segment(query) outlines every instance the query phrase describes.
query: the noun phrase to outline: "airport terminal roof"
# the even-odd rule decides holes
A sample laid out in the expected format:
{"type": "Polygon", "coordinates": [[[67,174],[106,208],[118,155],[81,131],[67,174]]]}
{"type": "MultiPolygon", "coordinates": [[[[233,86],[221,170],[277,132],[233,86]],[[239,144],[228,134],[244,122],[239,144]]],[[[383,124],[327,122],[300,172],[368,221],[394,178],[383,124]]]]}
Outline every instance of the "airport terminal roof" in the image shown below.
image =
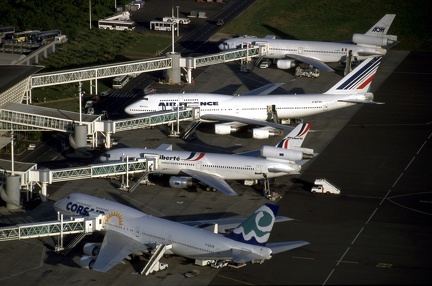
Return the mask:
{"type": "Polygon", "coordinates": [[[0,94],[12,87],[18,83],[29,77],[43,68],[43,66],[16,65],[0,65],[0,94]]]}

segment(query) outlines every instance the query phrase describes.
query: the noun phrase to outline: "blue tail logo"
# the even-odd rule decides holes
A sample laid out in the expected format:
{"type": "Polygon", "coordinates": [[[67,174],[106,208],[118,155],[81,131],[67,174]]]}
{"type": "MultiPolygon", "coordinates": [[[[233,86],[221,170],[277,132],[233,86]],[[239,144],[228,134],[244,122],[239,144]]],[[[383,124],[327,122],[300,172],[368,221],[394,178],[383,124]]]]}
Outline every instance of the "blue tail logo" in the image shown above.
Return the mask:
{"type": "Polygon", "coordinates": [[[265,204],[258,209],[255,213],[250,216],[241,224],[237,227],[230,233],[226,237],[230,238],[237,241],[249,244],[265,246],[270,236],[270,233],[274,224],[275,220],[279,207],[275,205],[269,204],[265,204]]]}

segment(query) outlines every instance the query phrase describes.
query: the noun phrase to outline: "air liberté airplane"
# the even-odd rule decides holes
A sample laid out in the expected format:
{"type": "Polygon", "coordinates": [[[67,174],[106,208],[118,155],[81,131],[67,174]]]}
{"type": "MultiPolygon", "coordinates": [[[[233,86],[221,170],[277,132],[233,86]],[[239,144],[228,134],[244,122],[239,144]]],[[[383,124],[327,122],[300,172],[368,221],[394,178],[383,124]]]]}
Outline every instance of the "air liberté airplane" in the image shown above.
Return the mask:
{"type": "Polygon", "coordinates": [[[215,124],[215,134],[229,134],[236,131],[241,127],[247,125],[257,125],[263,127],[253,128],[253,138],[263,139],[280,134],[280,129],[287,129],[292,130],[293,127],[278,123],[284,120],[313,115],[351,106],[356,104],[371,103],[379,103],[373,101],[373,94],[368,91],[383,57],[374,57],[365,60],[346,76],[323,94],[268,94],[276,88],[269,88],[268,85],[242,95],[230,95],[206,93],[185,93],[151,94],[146,95],[140,100],[126,107],[124,112],[136,116],[142,116],[147,113],[162,112],[166,110],[172,111],[184,107],[199,107],[200,121],[215,122],[223,122],[215,124]]]}
{"type": "Polygon", "coordinates": [[[276,60],[276,64],[279,69],[287,69],[295,67],[298,62],[304,63],[317,68],[323,71],[333,71],[333,69],[324,63],[342,63],[346,62],[349,50],[354,60],[361,61],[369,57],[384,56],[389,48],[393,46],[397,43],[397,36],[391,35],[386,35],[396,15],[394,14],[386,14],[383,18],[364,34],[354,34],[352,38],[352,43],[343,43],[311,41],[276,39],[275,36],[269,35],[264,38],[260,38],[245,36],[229,39],[222,42],[219,46],[219,50],[228,50],[260,45],[266,47],[267,53],[263,58],[272,59],[276,60]]]}
{"type": "MultiPolygon", "coordinates": [[[[196,221],[185,224],[152,216],[135,209],[116,202],[80,193],[73,193],[54,203],[54,208],[63,215],[74,216],[87,216],[91,213],[104,214],[104,228],[105,234],[102,244],[86,243],[84,247],[84,255],[80,261],[82,267],[102,272],[106,272],[124,259],[136,254],[141,255],[156,250],[146,266],[151,263],[155,264],[159,263],[159,258],[164,254],[172,254],[202,261],[207,260],[211,262],[229,262],[239,264],[244,264],[248,262],[263,262],[269,259],[275,254],[310,244],[305,241],[297,241],[268,243],[269,236],[275,222],[292,220],[286,217],[277,217],[278,206],[270,204],[263,205],[254,213],[247,218],[239,220],[234,229],[225,236],[199,227],[211,221],[196,221]]],[[[231,226],[236,219],[222,220],[212,221],[227,230],[230,226],[224,226],[224,221],[228,221],[231,226]]],[[[141,273],[146,275],[150,272],[144,272],[145,267],[141,273]]]]}
{"type": "Polygon", "coordinates": [[[302,165],[315,156],[313,150],[300,147],[310,129],[311,124],[301,123],[274,147],[264,145],[260,150],[260,157],[257,150],[241,154],[228,154],[182,151],[173,151],[171,144],[163,144],[156,149],[136,148],[117,148],[107,151],[99,157],[100,162],[123,161],[127,158],[157,158],[153,166],[152,173],[171,175],[169,183],[172,188],[186,188],[193,185],[193,179],[200,181],[214,189],[228,195],[238,195],[225,180],[245,180],[249,181],[264,180],[265,195],[269,196],[269,183],[268,179],[283,176],[289,174],[299,174],[302,165]]]}

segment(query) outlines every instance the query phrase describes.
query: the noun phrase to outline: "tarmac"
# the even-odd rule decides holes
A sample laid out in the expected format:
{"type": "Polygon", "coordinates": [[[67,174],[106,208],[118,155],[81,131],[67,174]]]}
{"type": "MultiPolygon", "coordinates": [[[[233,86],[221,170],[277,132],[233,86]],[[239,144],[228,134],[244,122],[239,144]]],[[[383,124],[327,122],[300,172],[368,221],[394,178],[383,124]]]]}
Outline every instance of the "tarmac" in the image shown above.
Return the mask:
{"type": "MultiPolygon", "coordinates": [[[[356,106],[307,118],[313,129],[304,142],[305,147],[313,148],[320,155],[304,167],[301,176],[282,177],[271,184],[272,191],[279,193],[282,197],[274,202],[280,206],[280,215],[292,217],[294,221],[275,225],[271,241],[307,240],[311,245],[277,255],[263,264],[251,264],[239,269],[225,268],[220,270],[194,265],[192,261],[179,257],[162,258],[162,262],[169,263],[169,269],[147,276],[137,274],[144,265],[144,260],[119,264],[106,273],[93,272],[79,267],[83,244],[88,241],[101,241],[100,235],[90,235],[65,257],[53,252],[57,242],[55,237],[5,242],[0,243],[1,256],[9,258],[0,260],[0,279],[3,283],[25,285],[71,284],[114,285],[145,283],[151,285],[233,285],[300,284],[304,285],[329,284],[430,284],[430,240],[432,236],[430,216],[431,186],[430,180],[432,169],[428,159],[431,155],[431,99],[426,95],[431,94],[430,78],[425,61],[430,55],[392,50],[383,60],[372,86],[376,101],[386,101],[384,105],[356,106]],[[342,189],[342,195],[314,195],[309,192],[314,178],[325,177],[342,189]],[[184,274],[191,271],[199,271],[198,275],[188,279],[184,274]]],[[[262,204],[268,202],[262,195],[262,186],[245,186],[240,182],[229,182],[240,195],[235,198],[201,190],[182,190],[169,188],[165,177],[152,179],[153,185],[140,185],[132,194],[119,189],[121,182],[107,179],[81,180],[48,185],[49,201],[41,204],[33,210],[8,210],[0,208],[2,225],[51,220],[57,217],[52,208],[54,202],[72,192],[79,192],[107,198],[135,207],[147,213],[178,221],[196,219],[247,216],[262,204]]],[[[323,92],[340,79],[341,73],[325,73],[317,79],[294,78],[291,73],[274,68],[256,69],[249,73],[239,73],[236,63],[211,66],[200,71],[193,85],[176,87],[187,92],[200,91],[228,93],[240,93],[270,82],[286,82],[282,87],[285,91],[301,93],[323,92]]],[[[120,146],[153,148],[165,143],[173,144],[174,149],[233,153],[257,149],[263,144],[275,145],[279,138],[275,137],[265,140],[251,140],[248,132],[225,136],[213,135],[210,125],[198,129],[198,139],[190,141],[167,137],[170,128],[161,126],[153,129],[128,131],[117,134],[120,146]]]]}

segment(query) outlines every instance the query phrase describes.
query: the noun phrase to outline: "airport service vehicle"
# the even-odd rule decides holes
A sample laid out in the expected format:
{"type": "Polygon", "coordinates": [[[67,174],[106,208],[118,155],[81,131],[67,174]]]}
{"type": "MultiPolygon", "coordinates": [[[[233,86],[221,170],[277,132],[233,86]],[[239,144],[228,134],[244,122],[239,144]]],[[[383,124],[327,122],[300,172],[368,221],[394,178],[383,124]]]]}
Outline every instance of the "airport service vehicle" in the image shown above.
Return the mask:
{"type": "Polygon", "coordinates": [[[348,42],[326,42],[295,40],[276,39],[275,35],[269,35],[263,38],[259,38],[247,35],[235,38],[228,39],[222,42],[219,46],[219,50],[226,50],[253,47],[260,47],[262,52],[266,54],[262,58],[273,59],[279,69],[288,69],[296,67],[300,63],[304,63],[324,71],[335,71],[325,63],[351,63],[352,58],[356,61],[361,61],[370,57],[384,56],[389,48],[397,44],[397,36],[391,35],[386,35],[396,15],[394,14],[387,14],[370,29],[364,34],[354,34],[352,38],[352,43],[348,42]]]}
{"type": "Polygon", "coordinates": [[[136,25],[134,21],[130,20],[130,13],[128,12],[123,12],[125,13],[118,14],[98,21],[98,28],[101,29],[111,30],[128,31],[134,30],[136,25]]]}
{"type": "Polygon", "coordinates": [[[186,25],[191,23],[189,22],[191,22],[189,18],[179,18],[171,16],[169,17],[163,17],[162,21],[167,22],[173,22],[182,25],[186,25]]]}
{"type": "Polygon", "coordinates": [[[104,216],[99,220],[103,222],[102,229],[105,233],[102,244],[89,242],[84,245],[84,255],[80,261],[80,265],[85,268],[101,272],[106,272],[126,258],[136,255],[150,254],[151,256],[141,273],[147,275],[154,271],[165,269],[167,264],[161,264],[160,259],[163,255],[176,255],[195,260],[198,265],[222,264],[226,261],[235,265],[243,265],[248,262],[255,263],[261,263],[272,258],[273,255],[310,244],[304,241],[268,242],[274,222],[293,220],[287,217],[277,216],[279,206],[271,204],[264,204],[246,219],[221,219],[200,221],[176,222],[149,215],[136,209],[110,200],[79,193],[72,193],[66,197],[57,201],[54,205],[55,210],[64,215],[73,218],[77,216],[104,216]],[[227,233],[228,229],[233,229],[227,233]]]}
{"type": "Polygon", "coordinates": [[[113,78],[112,87],[114,89],[120,89],[125,86],[128,81],[129,83],[129,76],[127,75],[124,75],[113,78]]]}
{"type": "Polygon", "coordinates": [[[327,180],[323,178],[324,179],[316,179],[314,183],[315,185],[311,188],[311,192],[314,193],[334,194],[340,194],[340,189],[338,188],[327,180]]]}
{"type": "Polygon", "coordinates": [[[154,20],[152,21],[150,21],[150,28],[151,30],[162,31],[171,31],[173,28],[174,26],[174,31],[178,30],[177,29],[177,25],[175,23],[171,22],[154,20]]]}

